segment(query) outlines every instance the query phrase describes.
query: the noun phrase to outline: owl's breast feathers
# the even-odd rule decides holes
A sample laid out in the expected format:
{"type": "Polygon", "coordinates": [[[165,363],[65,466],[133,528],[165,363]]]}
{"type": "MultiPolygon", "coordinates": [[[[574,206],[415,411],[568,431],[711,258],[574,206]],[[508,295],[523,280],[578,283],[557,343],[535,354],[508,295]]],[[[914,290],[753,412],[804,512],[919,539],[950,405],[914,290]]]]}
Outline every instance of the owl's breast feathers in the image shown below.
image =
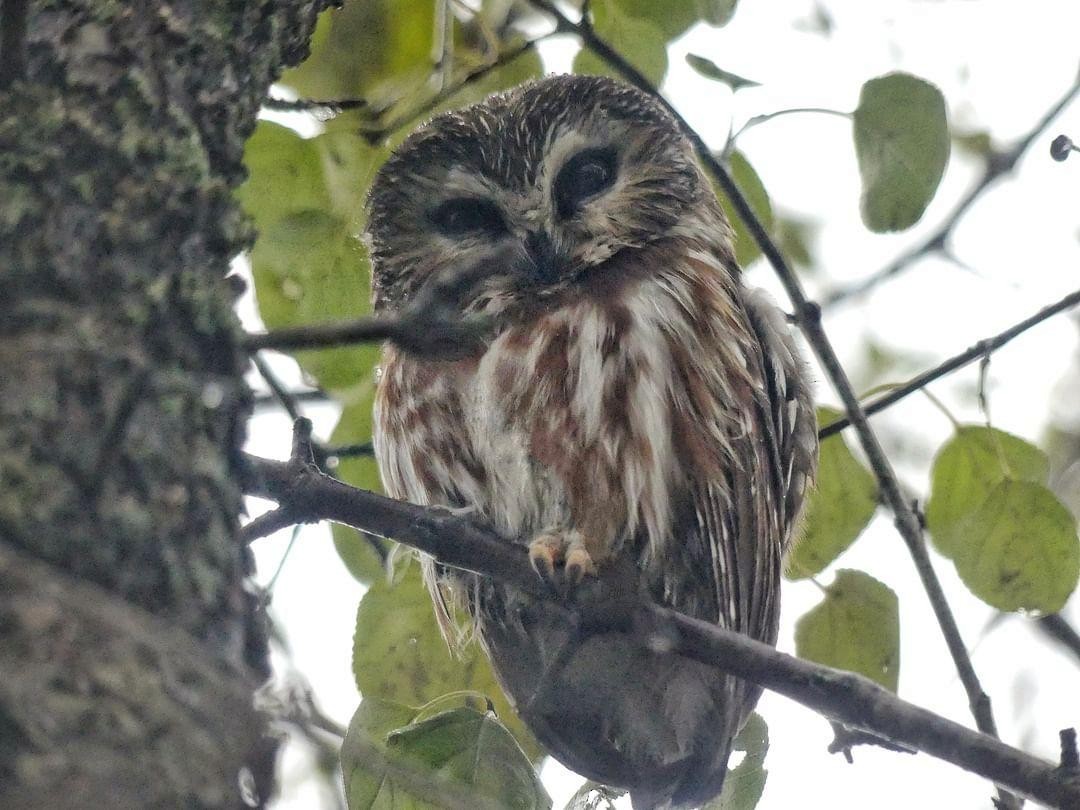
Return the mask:
{"type": "MultiPolygon", "coordinates": [[[[562,527],[580,532],[594,561],[631,557],[655,599],[683,612],[774,642],[776,632],[780,567],[816,458],[816,432],[806,376],[778,310],[740,284],[718,253],[695,241],[673,239],[631,254],[580,286],[578,294],[505,328],[480,358],[449,363],[423,362],[388,349],[376,405],[376,449],[388,493],[421,504],[472,505],[505,534],[526,543],[539,532],[562,527]]],[[[686,663],[677,666],[601,638],[559,677],[561,695],[576,707],[570,720],[538,708],[527,720],[559,757],[587,775],[682,805],[713,794],[722,780],[731,738],[757,698],[744,684],[686,663]]],[[[495,589],[490,611],[481,606],[481,630],[500,676],[519,707],[542,688],[561,629],[539,622],[531,631],[512,618],[514,597],[495,589]]]]}
{"type": "Polygon", "coordinates": [[[472,505],[504,532],[525,542],[535,533],[558,525],[579,529],[598,563],[625,549],[638,556],[659,598],[699,617],[745,627],[750,603],[739,605],[739,558],[765,555],[777,567],[814,464],[816,441],[804,373],[779,314],[741,287],[711,251],[674,239],[610,267],[578,288],[581,294],[506,327],[481,358],[450,363],[415,360],[388,349],[376,405],[377,450],[387,492],[420,504],[472,505]],[[717,553],[722,541],[732,552],[717,553]]]}

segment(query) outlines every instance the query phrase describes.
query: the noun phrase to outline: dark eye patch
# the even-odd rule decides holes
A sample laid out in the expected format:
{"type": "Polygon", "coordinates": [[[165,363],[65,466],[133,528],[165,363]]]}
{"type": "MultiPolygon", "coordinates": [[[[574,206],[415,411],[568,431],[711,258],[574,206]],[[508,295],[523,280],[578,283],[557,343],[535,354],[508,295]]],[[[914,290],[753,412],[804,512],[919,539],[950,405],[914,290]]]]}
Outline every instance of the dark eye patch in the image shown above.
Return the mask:
{"type": "Polygon", "coordinates": [[[506,231],[505,221],[499,208],[490,200],[464,197],[448,199],[430,211],[428,217],[439,231],[448,236],[459,236],[478,233],[499,234],[506,231]]]}
{"type": "Polygon", "coordinates": [[[561,219],[569,218],[575,213],[582,203],[612,186],[616,177],[616,154],[614,149],[605,147],[586,149],[573,156],[560,170],[553,185],[553,195],[557,216],[561,219]]]}

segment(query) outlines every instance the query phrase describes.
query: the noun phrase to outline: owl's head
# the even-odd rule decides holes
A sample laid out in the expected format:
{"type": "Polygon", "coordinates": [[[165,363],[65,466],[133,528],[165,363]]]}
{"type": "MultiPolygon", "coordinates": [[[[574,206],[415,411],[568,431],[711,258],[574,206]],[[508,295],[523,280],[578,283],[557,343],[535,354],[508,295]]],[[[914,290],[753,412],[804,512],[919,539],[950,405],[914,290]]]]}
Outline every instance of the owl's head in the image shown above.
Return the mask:
{"type": "Polygon", "coordinates": [[[462,110],[440,115],[406,139],[380,171],[370,193],[368,226],[374,270],[374,296],[377,309],[401,307],[432,274],[462,266],[490,268],[465,306],[491,312],[510,301],[543,299],[563,290],[609,263],[614,257],[673,236],[681,224],[715,221],[722,234],[726,230],[713,194],[676,122],[654,98],[625,84],[598,76],[554,76],[526,84],[462,110]]]}

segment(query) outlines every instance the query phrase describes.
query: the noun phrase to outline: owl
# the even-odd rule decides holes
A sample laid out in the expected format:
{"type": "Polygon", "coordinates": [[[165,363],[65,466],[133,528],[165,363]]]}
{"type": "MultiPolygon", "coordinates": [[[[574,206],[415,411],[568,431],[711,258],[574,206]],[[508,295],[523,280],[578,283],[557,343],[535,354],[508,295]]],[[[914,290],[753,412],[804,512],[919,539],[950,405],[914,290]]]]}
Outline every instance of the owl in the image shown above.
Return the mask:
{"type": "MultiPolygon", "coordinates": [[[[440,115],[407,138],[380,170],[367,199],[374,307],[382,314],[400,312],[426,288],[470,268],[450,306],[465,316],[485,316],[490,332],[472,349],[445,359],[385,347],[375,407],[375,448],[385,489],[393,498],[468,510],[526,549],[538,576],[565,592],[609,565],[631,572],[631,582],[658,603],[768,643],[775,643],[781,569],[816,462],[817,442],[808,376],[782,315],[765,296],[744,286],[734,259],[731,229],[676,120],[652,97],[616,80],[555,75],[491,97],[473,107],[440,115]]],[[[636,809],[696,807],[720,792],[733,738],[758,700],[759,688],[662,649],[646,649],[622,632],[585,632],[550,603],[489,579],[439,568],[428,559],[424,572],[444,627],[455,599],[464,607],[502,685],[526,724],[557,759],[590,779],[629,790],[636,809]]]]}

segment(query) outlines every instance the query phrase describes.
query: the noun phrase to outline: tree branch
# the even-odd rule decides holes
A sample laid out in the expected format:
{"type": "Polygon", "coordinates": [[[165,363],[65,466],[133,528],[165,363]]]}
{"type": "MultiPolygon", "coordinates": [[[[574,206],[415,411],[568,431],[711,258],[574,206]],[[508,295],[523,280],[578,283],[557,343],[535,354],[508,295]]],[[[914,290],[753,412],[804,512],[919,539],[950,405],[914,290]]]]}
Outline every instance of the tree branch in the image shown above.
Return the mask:
{"type": "Polygon", "coordinates": [[[1058,642],[1076,658],[1080,664],[1080,635],[1061,614],[1050,614],[1035,620],[1036,627],[1049,637],[1058,642]]]}
{"type": "MultiPolygon", "coordinates": [[[[885,503],[895,515],[895,524],[909,550],[969,700],[969,704],[978,729],[994,738],[997,734],[989,697],[982,688],[945,595],[929,557],[919,518],[904,496],[894,471],[867,419],[848,378],[822,327],[820,306],[807,298],[798,279],[724,166],[718,161],[702,138],[644,76],[595,34],[589,25],[574,23],[549,0],[529,0],[535,6],[555,17],[558,31],[577,34],[584,45],[633,85],[655,97],[677,121],[705,168],[729,198],[738,215],[775,270],[794,307],[796,316],[804,335],[841,400],[867,457],[885,503]]],[[[1017,808],[1017,802],[1006,793],[1000,793],[1000,802],[1006,808],[1017,808]]]]}
{"type": "Polygon", "coordinates": [[[1069,88],[1038,121],[1031,130],[1008,150],[991,152],[987,157],[983,173],[977,182],[958,203],[938,228],[920,243],[904,252],[883,268],[859,281],[834,290],[823,297],[823,307],[828,308],[850,301],[869,292],[883,282],[899,274],[911,266],[918,260],[932,253],[944,251],[958,222],[994,181],[1011,172],[1035,140],[1080,92],[1080,73],[1069,88]]]}
{"type": "MultiPolygon", "coordinates": [[[[299,441],[300,452],[286,463],[246,455],[245,490],[250,494],[271,498],[304,522],[327,519],[393,539],[434,556],[440,563],[486,575],[564,607],[587,631],[625,632],[650,650],[662,645],[677,653],[773,690],[852,728],[883,738],[892,744],[922,751],[982,776],[1020,794],[1054,807],[1080,807],[1080,774],[1074,774],[905,701],[866,678],[798,659],[748,637],[686,616],[639,597],[620,572],[603,571],[598,579],[586,579],[572,605],[567,605],[533,573],[524,546],[467,517],[442,509],[417,506],[351,487],[323,474],[309,461],[299,441]]],[[[311,427],[301,419],[296,428],[301,438],[311,427]]]]}
{"type": "MultiPolygon", "coordinates": [[[[1067,295],[1057,302],[1044,308],[995,336],[981,340],[962,352],[917,376],[863,407],[867,417],[882,411],[911,394],[924,388],[929,384],[966,365],[987,356],[1031,328],[1056,315],[1080,304],[1080,289],[1067,295]]],[[[852,423],[845,417],[830,424],[819,432],[819,439],[825,439],[847,428],[852,423]]]]}

